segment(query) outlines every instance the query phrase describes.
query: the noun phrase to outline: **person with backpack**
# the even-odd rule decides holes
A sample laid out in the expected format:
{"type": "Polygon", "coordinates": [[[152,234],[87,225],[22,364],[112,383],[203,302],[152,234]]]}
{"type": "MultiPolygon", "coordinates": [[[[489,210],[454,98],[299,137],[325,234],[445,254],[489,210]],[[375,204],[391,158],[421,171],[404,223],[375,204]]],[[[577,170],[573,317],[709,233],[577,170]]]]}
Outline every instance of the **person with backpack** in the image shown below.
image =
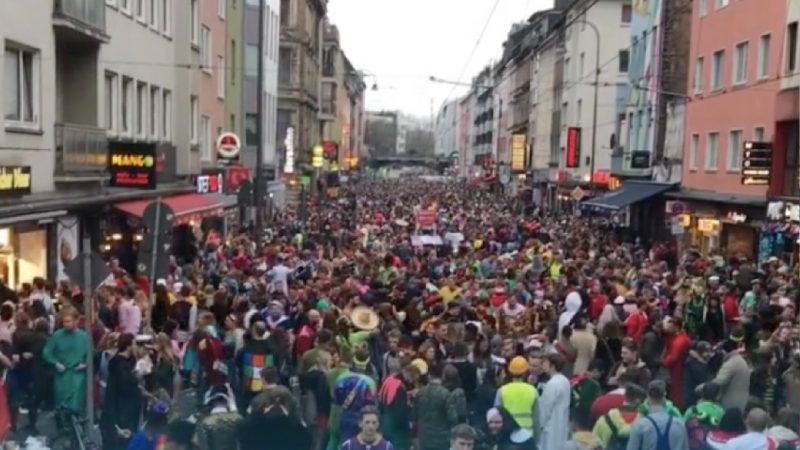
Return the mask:
{"type": "Polygon", "coordinates": [[[624,402],[621,407],[612,409],[599,418],[594,425],[593,432],[602,442],[605,450],[625,450],[630,436],[631,429],[636,420],[642,416],[638,410],[639,406],[646,396],[644,389],[634,384],[629,384],[625,387],[624,396],[624,402]]]}
{"type": "Polygon", "coordinates": [[[660,380],[654,380],[647,387],[647,398],[648,414],[636,420],[632,426],[627,446],[628,450],[688,450],[688,439],[683,421],[670,415],[665,409],[666,395],[666,384],[660,380]]]}
{"type": "Polygon", "coordinates": [[[699,393],[700,399],[697,403],[689,407],[684,414],[684,419],[689,440],[689,446],[691,450],[702,450],[707,436],[711,429],[718,427],[725,411],[716,401],[719,395],[720,390],[718,385],[713,382],[708,382],[696,388],[699,393]]]}

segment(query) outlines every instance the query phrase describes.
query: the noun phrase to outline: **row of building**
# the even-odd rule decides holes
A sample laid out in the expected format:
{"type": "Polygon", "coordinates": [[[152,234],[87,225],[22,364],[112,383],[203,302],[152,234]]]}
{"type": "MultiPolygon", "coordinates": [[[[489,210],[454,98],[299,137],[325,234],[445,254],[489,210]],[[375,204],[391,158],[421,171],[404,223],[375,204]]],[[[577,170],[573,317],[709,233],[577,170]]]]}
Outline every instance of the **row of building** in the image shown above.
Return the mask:
{"type": "Polygon", "coordinates": [[[798,235],[795,213],[800,197],[798,126],[800,116],[798,27],[800,2],[790,0],[555,0],[553,9],[537,12],[511,29],[499,59],[474,76],[469,93],[444,105],[437,120],[437,142],[448,142],[438,153],[457,153],[461,175],[467,177],[500,175],[511,188],[525,187],[544,208],[573,208],[580,213],[608,214],[640,236],[677,239],[678,243],[703,251],[763,259],[774,254],[795,254],[798,235]]]}
{"type": "Polygon", "coordinates": [[[4,57],[0,61],[0,103],[4,112],[0,120],[0,281],[15,287],[37,275],[54,280],[65,275],[67,263],[84,250],[110,252],[131,266],[145,230],[142,218],[146,206],[158,197],[173,209],[176,241],[196,241],[207,228],[221,228],[240,219],[239,207],[250,199],[235,195],[242,183],[253,180],[258,148],[262,149],[265,179],[269,181],[270,199],[281,192],[282,180],[296,176],[298,163],[309,162],[312,147],[327,141],[343,164],[363,147],[364,99],[365,82],[339,45],[339,30],[327,20],[327,0],[26,0],[23,8],[16,2],[0,2],[0,41],[4,57]],[[82,237],[90,239],[91,250],[85,248],[82,237]]]}

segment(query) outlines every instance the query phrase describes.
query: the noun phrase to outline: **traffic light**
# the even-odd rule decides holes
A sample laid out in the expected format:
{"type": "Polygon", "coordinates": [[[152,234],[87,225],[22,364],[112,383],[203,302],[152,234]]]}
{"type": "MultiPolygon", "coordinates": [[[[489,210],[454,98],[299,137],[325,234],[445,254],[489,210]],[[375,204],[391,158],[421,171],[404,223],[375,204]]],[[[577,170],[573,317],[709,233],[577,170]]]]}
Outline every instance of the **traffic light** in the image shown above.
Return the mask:
{"type": "Polygon", "coordinates": [[[745,141],[744,146],[744,153],[742,163],[742,185],[768,185],[770,179],[772,164],[772,143],[768,142],[761,142],[745,141]]]}

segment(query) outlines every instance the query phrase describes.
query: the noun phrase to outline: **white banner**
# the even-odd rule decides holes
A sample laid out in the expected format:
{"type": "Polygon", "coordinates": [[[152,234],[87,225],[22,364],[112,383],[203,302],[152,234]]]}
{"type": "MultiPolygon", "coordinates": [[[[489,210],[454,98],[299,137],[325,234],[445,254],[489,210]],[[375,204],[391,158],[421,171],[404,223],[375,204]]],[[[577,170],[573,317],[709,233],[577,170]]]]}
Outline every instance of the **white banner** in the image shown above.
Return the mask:
{"type": "Polygon", "coordinates": [[[57,280],[69,279],[65,272],[65,268],[79,253],[78,241],[79,237],[79,221],[77,217],[73,216],[66,216],[59,219],[57,223],[57,280]]]}

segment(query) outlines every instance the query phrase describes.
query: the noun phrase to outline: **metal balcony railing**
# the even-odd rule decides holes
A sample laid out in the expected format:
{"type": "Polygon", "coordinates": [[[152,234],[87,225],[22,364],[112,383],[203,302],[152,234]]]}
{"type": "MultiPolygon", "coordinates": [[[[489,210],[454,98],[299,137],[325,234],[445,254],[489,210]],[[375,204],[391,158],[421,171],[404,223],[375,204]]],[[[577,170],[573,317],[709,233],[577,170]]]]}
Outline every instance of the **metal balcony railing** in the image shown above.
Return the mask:
{"type": "Polygon", "coordinates": [[[79,22],[103,33],[106,31],[105,0],[55,0],[55,7],[54,11],[55,15],[70,19],[79,22]]]}
{"type": "Polygon", "coordinates": [[[102,174],[107,171],[107,163],[108,141],[106,130],[94,126],[60,123],[55,123],[56,162],[55,171],[57,175],[85,175],[102,174]]]}

